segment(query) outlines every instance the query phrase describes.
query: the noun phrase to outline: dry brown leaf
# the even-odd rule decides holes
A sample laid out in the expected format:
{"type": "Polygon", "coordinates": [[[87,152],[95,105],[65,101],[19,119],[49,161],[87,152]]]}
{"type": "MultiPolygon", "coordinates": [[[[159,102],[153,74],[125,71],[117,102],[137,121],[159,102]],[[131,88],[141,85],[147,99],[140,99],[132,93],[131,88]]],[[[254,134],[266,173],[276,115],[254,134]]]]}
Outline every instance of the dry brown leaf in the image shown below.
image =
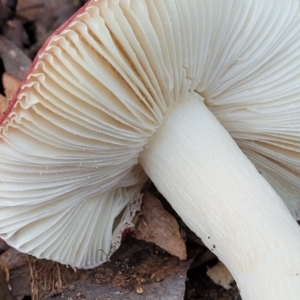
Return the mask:
{"type": "Polygon", "coordinates": [[[4,113],[8,105],[8,101],[7,98],[0,94],[0,114],[4,113]]]}
{"type": "Polygon", "coordinates": [[[1,95],[0,96],[0,113],[2,114],[6,109],[10,102],[14,96],[20,84],[20,80],[17,79],[17,78],[10,74],[6,72],[5,72],[2,77],[2,82],[4,89],[5,96],[1,95]]]}
{"type": "Polygon", "coordinates": [[[16,1],[14,0],[0,0],[0,27],[2,27],[2,26],[7,20],[13,16],[16,4],[16,1]]]}
{"type": "Polygon", "coordinates": [[[16,45],[9,40],[3,36],[0,35],[0,55],[2,59],[6,72],[7,72],[13,75],[20,80],[22,80],[31,64],[31,60],[27,57],[23,51],[19,49],[16,45]]]}
{"type": "Polygon", "coordinates": [[[9,272],[7,267],[4,262],[0,259],[0,299],[3,300],[11,300],[12,298],[10,292],[11,288],[9,284],[9,272]]]}
{"type": "Polygon", "coordinates": [[[6,72],[3,75],[2,80],[6,97],[8,100],[9,101],[13,98],[20,84],[20,80],[18,79],[14,76],[6,72]]]}
{"type": "Polygon", "coordinates": [[[2,253],[8,249],[11,247],[9,246],[8,246],[6,242],[4,240],[0,239],[0,253],[2,253]]]}
{"type": "Polygon", "coordinates": [[[14,300],[23,299],[32,299],[28,297],[31,295],[31,280],[30,275],[29,264],[26,264],[28,265],[12,270],[10,273],[10,279],[11,293],[13,297],[14,300]]]}
{"type": "Polygon", "coordinates": [[[19,19],[11,19],[13,20],[8,20],[3,27],[2,34],[9,40],[15,44],[18,48],[22,49],[25,45],[29,45],[30,41],[28,36],[26,32],[24,32],[23,21],[19,19]]]}
{"type": "Polygon", "coordinates": [[[12,248],[10,248],[0,255],[0,299],[3,300],[22,299],[26,296],[28,296],[31,294],[30,285],[30,273],[28,260],[27,255],[19,252],[12,248]]]}
{"type": "Polygon", "coordinates": [[[8,270],[12,270],[23,266],[27,264],[28,264],[27,254],[21,253],[15,249],[14,248],[10,248],[0,255],[0,258],[4,263],[7,266],[8,270]]]}
{"type": "Polygon", "coordinates": [[[75,13],[84,2],[85,1],[79,0],[53,0],[49,1],[41,0],[18,0],[18,2],[16,14],[21,20],[25,20],[30,22],[34,22],[34,37],[35,41],[34,45],[31,45],[30,49],[25,49],[25,50],[31,58],[34,52],[39,50],[42,46],[44,42],[49,36],[55,30],[61,25],[74,13],[75,13]]]}
{"type": "Polygon", "coordinates": [[[32,300],[36,300],[47,299],[51,300],[72,299],[77,300],[81,299],[92,300],[98,299],[139,300],[145,299],[150,300],[165,299],[180,300],[184,299],[186,275],[188,269],[191,262],[190,260],[179,262],[177,258],[161,251],[153,244],[131,238],[128,238],[123,241],[121,246],[114,254],[107,263],[93,269],[83,270],[75,270],[71,268],[52,261],[38,259],[29,256],[32,282],[32,300]]]}
{"type": "Polygon", "coordinates": [[[224,264],[223,263],[219,261],[216,265],[211,268],[208,268],[207,272],[206,274],[210,277],[213,282],[217,284],[222,286],[225,289],[229,289],[231,288],[231,284],[235,281],[234,280],[231,274],[224,264]]]}
{"type": "Polygon", "coordinates": [[[147,192],[143,200],[142,208],[140,214],[136,218],[136,226],[134,232],[134,236],[138,239],[147,241],[155,244],[164,250],[171,254],[180,258],[181,260],[186,259],[187,255],[186,251],[186,247],[180,233],[179,226],[175,218],[168,212],[164,209],[159,199],[158,199],[153,195],[147,192]]]}

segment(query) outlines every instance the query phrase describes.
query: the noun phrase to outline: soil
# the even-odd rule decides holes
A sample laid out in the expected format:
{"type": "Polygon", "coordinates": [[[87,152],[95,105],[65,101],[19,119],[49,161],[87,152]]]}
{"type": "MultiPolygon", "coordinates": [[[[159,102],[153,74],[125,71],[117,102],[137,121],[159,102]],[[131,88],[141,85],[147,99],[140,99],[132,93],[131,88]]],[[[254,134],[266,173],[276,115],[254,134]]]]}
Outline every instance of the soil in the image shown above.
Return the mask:
{"type": "MultiPolygon", "coordinates": [[[[21,300],[57,298],[74,299],[135,299],[138,295],[138,299],[145,299],[226,300],[236,300],[240,299],[236,286],[232,283],[232,288],[227,290],[217,285],[206,275],[207,267],[215,264],[217,260],[192,233],[188,231],[168,205],[163,201],[166,208],[175,216],[186,236],[188,259],[180,262],[178,258],[170,255],[153,244],[140,241],[130,237],[124,241],[121,247],[108,263],[94,270],[76,271],[56,263],[29,258],[29,265],[26,256],[21,257],[0,241],[0,254],[8,256],[13,266],[7,267],[7,261],[1,265],[2,260],[0,258],[0,288],[3,292],[0,296],[2,300],[16,299],[21,300]],[[31,272],[31,283],[32,293],[30,293],[30,279],[29,272],[31,272]],[[101,289],[101,297],[98,296],[101,289]],[[9,280],[6,275],[10,275],[9,280]]],[[[30,63],[48,36],[83,4],[85,0],[0,0],[0,76],[9,73],[21,81],[30,63]]],[[[0,94],[5,95],[5,84],[0,79],[0,94]]],[[[9,79],[12,85],[16,84],[9,79]]],[[[5,105],[10,104],[8,99],[5,105]]]]}

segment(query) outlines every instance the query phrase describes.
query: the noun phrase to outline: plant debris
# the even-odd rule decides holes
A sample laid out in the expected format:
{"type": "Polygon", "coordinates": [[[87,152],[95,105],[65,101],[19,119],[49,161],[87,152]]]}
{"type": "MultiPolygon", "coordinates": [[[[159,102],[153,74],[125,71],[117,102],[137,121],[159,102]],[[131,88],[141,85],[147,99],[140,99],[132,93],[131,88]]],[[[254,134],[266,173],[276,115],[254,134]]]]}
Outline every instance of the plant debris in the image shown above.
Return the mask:
{"type": "Polygon", "coordinates": [[[84,299],[89,300],[112,299],[142,299],[151,299],[155,300],[164,299],[180,300],[184,299],[186,274],[190,264],[190,260],[181,262],[177,258],[166,253],[154,245],[143,241],[138,241],[130,237],[124,241],[121,247],[112,257],[110,261],[97,268],[89,270],[75,270],[51,261],[41,260],[30,257],[30,261],[32,278],[32,299],[37,300],[50,298],[55,299],[84,299]]]}
{"type": "Polygon", "coordinates": [[[158,198],[146,191],[143,201],[142,206],[140,213],[136,216],[135,221],[135,228],[133,234],[137,239],[144,240],[155,244],[163,249],[172,255],[176,256],[180,259],[183,260],[187,258],[186,247],[185,243],[181,235],[180,231],[179,226],[175,218],[168,212],[164,209],[162,204],[158,198]]]}

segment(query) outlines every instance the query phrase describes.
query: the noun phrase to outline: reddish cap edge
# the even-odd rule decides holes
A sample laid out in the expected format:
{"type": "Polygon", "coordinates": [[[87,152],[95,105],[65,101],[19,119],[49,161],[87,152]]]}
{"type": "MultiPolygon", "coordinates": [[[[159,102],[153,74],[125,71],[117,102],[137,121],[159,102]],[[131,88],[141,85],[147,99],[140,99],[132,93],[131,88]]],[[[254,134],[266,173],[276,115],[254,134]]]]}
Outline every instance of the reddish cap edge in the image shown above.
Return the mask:
{"type": "Polygon", "coordinates": [[[25,82],[29,74],[31,73],[35,66],[38,60],[39,56],[49,44],[53,38],[59,35],[75,18],[77,16],[80,14],[84,13],[89,5],[94,2],[96,2],[99,0],[90,0],[87,2],[78,10],[64,23],[55,30],[46,40],[39,51],[38,52],[26,73],[19,86],[17,90],[5,111],[1,114],[0,119],[0,126],[3,122],[8,116],[19,99],[17,97],[25,82]]]}

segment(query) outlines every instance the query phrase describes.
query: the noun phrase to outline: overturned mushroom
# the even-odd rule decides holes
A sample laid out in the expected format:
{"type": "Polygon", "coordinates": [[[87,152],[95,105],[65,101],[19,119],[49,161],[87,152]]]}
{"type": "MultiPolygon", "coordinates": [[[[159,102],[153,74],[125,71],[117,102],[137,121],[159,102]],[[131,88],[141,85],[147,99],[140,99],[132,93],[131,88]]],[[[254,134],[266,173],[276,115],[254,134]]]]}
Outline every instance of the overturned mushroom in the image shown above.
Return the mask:
{"type": "Polygon", "coordinates": [[[186,223],[220,259],[227,266],[240,288],[243,299],[298,299],[300,292],[300,230],[294,218],[300,216],[299,198],[300,194],[300,14],[299,1],[274,1],[126,0],[92,0],[83,8],[62,28],[48,40],[34,62],[13,103],[2,119],[0,150],[0,236],[21,251],[78,267],[89,268],[98,265],[107,259],[119,244],[122,231],[131,225],[132,216],[139,206],[139,193],[148,175],[186,223]]]}

